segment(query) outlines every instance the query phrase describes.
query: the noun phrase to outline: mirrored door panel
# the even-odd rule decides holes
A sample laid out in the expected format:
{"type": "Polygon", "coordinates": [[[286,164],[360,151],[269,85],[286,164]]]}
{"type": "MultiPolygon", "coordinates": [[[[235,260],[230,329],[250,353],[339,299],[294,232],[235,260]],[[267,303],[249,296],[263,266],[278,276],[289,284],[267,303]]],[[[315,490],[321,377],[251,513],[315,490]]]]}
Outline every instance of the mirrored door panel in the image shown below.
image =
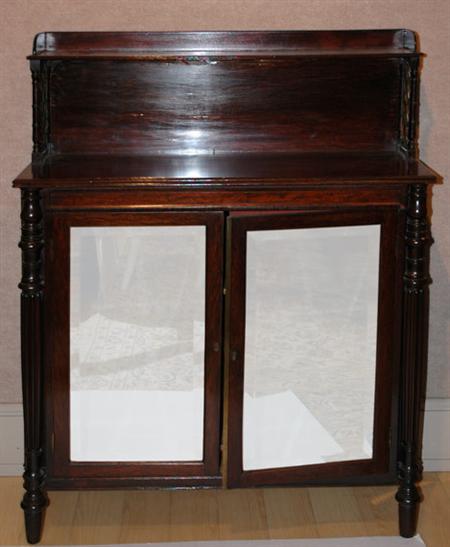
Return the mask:
{"type": "Polygon", "coordinates": [[[230,439],[241,455],[231,464],[239,467],[239,472],[246,474],[311,466],[374,461],[376,449],[374,431],[376,416],[377,345],[379,329],[382,218],[366,219],[349,215],[329,221],[325,214],[241,216],[231,220],[234,252],[239,245],[245,257],[241,262],[236,258],[231,277],[231,309],[241,298],[245,303],[235,315],[231,311],[231,376],[234,382],[242,381],[242,393],[232,398],[230,439]]]}
{"type": "Polygon", "coordinates": [[[247,232],[246,308],[243,425],[243,469],[249,470],[371,458],[374,411],[380,225],[253,231],[247,232]]]}
{"type": "Polygon", "coordinates": [[[71,252],[70,335],[70,396],[71,460],[76,461],[201,461],[203,456],[205,311],[205,284],[206,226],[161,226],[111,227],[72,227],[70,243],[71,252]]]}
{"type": "Polygon", "coordinates": [[[101,473],[103,468],[127,476],[131,473],[123,464],[140,462],[134,471],[142,476],[201,476],[218,474],[220,419],[220,383],[223,217],[220,213],[162,213],[83,215],[74,213],[62,214],[55,219],[56,245],[61,262],[49,265],[49,275],[62,279],[53,308],[66,310],[67,319],[62,318],[55,327],[61,331],[51,355],[55,359],[54,376],[55,396],[54,423],[59,469],[79,474],[101,473]]]}

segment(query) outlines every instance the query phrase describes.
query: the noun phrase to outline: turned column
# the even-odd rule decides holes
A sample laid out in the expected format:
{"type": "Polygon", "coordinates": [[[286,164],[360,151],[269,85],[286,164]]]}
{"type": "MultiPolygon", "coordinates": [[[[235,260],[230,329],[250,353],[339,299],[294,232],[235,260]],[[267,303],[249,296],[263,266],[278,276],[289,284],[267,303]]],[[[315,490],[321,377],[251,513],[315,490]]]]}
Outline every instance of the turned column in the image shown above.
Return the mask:
{"type": "Polygon", "coordinates": [[[19,245],[22,252],[22,277],[19,286],[21,290],[21,337],[22,383],[24,418],[25,458],[23,477],[25,492],[21,505],[25,515],[26,532],[28,543],[37,543],[40,539],[44,512],[48,501],[42,485],[44,477],[42,462],[42,320],[43,285],[41,255],[43,244],[42,215],[40,207],[40,190],[23,189],[22,193],[21,238],[19,245]]]}
{"type": "Polygon", "coordinates": [[[427,215],[426,197],[427,186],[416,184],[409,187],[405,237],[405,264],[403,280],[403,308],[402,357],[400,411],[400,436],[398,466],[399,487],[396,498],[399,503],[399,518],[400,534],[404,537],[412,537],[416,532],[418,509],[421,496],[415,483],[421,479],[422,471],[421,452],[426,379],[428,328],[429,287],[430,282],[429,269],[429,249],[431,238],[427,215]]]}

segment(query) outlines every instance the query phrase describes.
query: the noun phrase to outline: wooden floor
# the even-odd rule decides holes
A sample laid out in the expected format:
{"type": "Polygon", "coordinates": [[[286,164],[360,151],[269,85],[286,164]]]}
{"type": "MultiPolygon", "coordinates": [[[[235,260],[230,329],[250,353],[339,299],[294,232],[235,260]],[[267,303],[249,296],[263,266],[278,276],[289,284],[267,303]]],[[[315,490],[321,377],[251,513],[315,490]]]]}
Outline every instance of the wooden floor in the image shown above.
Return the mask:
{"type": "MultiPolygon", "coordinates": [[[[298,538],[397,535],[397,506],[393,499],[395,487],[382,487],[240,490],[92,492],[51,492],[51,504],[48,509],[42,544],[48,545],[143,542],[220,539],[298,538]]],[[[422,486],[426,500],[421,507],[419,531],[428,547],[450,547],[450,473],[426,474],[422,486]]],[[[21,479],[1,477],[0,482],[0,545],[25,545],[22,514],[18,506],[21,493],[21,479]]]]}

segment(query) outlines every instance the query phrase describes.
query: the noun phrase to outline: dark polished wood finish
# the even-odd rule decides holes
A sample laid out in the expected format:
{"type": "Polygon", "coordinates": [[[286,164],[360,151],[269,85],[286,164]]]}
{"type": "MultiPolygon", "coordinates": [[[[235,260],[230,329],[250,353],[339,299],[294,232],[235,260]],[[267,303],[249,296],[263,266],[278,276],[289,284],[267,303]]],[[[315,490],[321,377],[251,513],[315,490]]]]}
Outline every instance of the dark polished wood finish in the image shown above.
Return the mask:
{"type": "Polygon", "coordinates": [[[380,151],[408,150],[414,140],[413,122],[414,78],[419,57],[414,33],[404,30],[327,32],[94,33],[44,33],[36,37],[34,54],[30,57],[33,75],[35,103],[34,116],[35,139],[34,163],[42,162],[49,156],[70,154],[89,155],[171,154],[176,151],[194,155],[241,152],[380,151]]]}
{"type": "Polygon", "coordinates": [[[411,537],[415,534],[420,494],[415,483],[421,479],[423,466],[421,456],[422,448],[423,415],[425,403],[426,371],[428,332],[429,285],[431,281],[429,274],[429,247],[431,243],[430,229],[427,218],[427,189],[425,185],[414,185],[409,188],[405,235],[406,253],[405,252],[403,319],[401,400],[400,441],[398,464],[398,473],[400,484],[396,497],[399,504],[399,515],[401,534],[405,537],[411,537]]]}
{"type": "Polygon", "coordinates": [[[407,538],[415,533],[419,495],[416,484],[421,474],[421,441],[427,346],[428,300],[428,250],[431,240],[426,215],[426,188],[440,177],[419,160],[418,144],[420,54],[414,31],[398,29],[353,31],[189,32],[174,33],[46,32],[36,36],[30,61],[33,89],[33,161],[13,182],[22,192],[22,360],[25,426],[25,494],[23,503],[29,542],[39,541],[47,489],[222,486],[224,477],[229,487],[283,484],[382,484],[398,480],[400,533],[407,538]],[[71,462],[69,455],[69,226],[141,226],[200,223],[207,227],[207,270],[205,372],[205,457],[203,462],[71,462]],[[382,225],[374,448],[373,459],[300,467],[242,472],[242,408],[246,230],[316,226],[334,226],[372,223],[382,225]],[[220,438],[224,407],[228,415],[228,431],[220,438]],[[223,303],[224,269],[227,273],[226,297],[223,303]]]}
{"type": "Polygon", "coordinates": [[[329,31],[249,31],[157,32],[43,32],[35,37],[31,59],[39,59],[46,56],[53,56],[58,58],[92,56],[107,54],[122,58],[156,56],[162,52],[167,52],[172,60],[179,51],[184,56],[189,56],[193,52],[213,52],[219,56],[237,55],[243,53],[253,57],[266,54],[289,53],[293,55],[325,52],[332,55],[343,53],[352,55],[359,52],[363,54],[396,53],[403,55],[417,52],[415,32],[405,29],[383,30],[329,31]]]}
{"type": "Polygon", "coordinates": [[[285,186],[290,188],[330,184],[334,187],[338,183],[364,184],[374,182],[384,182],[391,185],[397,182],[409,183],[412,179],[426,183],[434,181],[436,175],[428,166],[402,152],[344,152],[335,152],[266,154],[256,153],[193,155],[180,154],[119,156],[75,155],[61,155],[51,156],[41,165],[27,167],[16,179],[15,186],[47,188],[119,188],[123,185],[138,188],[178,188],[183,185],[189,188],[231,187],[265,189],[285,186]]]}
{"type": "Polygon", "coordinates": [[[21,215],[22,235],[19,246],[22,252],[22,277],[19,286],[21,290],[21,334],[22,378],[25,446],[24,483],[25,492],[21,505],[25,515],[27,537],[28,543],[37,543],[40,538],[44,512],[48,502],[43,486],[45,475],[42,430],[43,426],[42,413],[43,364],[42,359],[42,313],[43,297],[42,256],[43,239],[42,216],[39,190],[22,190],[22,211],[21,215]]]}
{"type": "Polygon", "coordinates": [[[391,439],[391,427],[392,412],[396,399],[394,378],[398,375],[398,363],[393,359],[397,352],[395,346],[398,340],[395,325],[398,320],[397,309],[401,300],[395,277],[400,265],[396,262],[398,225],[400,218],[399,207],[370,209],[357,208],[350,210],[339,210],[272,213],[230,214],[229,225],[231,252],[230,274],[227,289],[230,298],[229,333],[230,360],[229,364],[228,463],[228,486],[240,486],[279,485],[326,480],[330,481],[344,477],[357,477],[375,475],[394,476],[397,462],[390,455],[396,453],[396,439],[391,439]],[[371,459],[252,471],[243,471],[242,460],[243,393],[245,361],[246,248],[247,232],[254,230],[281,230],[338,226],[367,225],[381,225],[378,327],[377,337],[373,455],[371,459]]]}
{"type": "Polygon", "coordinates": [[[46,307],[45,320],[46,329],[53,334],[53,344],[45,351],[49,382],[52,388],[48,418],[53,437],[48,447],[47,472],[53,479],[99,477],[117,480],[147,477],[147,485],[159,486],[168,483],[192,484],[194,479],[203,485],[221,486],[219,464],[220,426],[222,323],[222,280],[223,214],[216,212],[113,213],[98,213],[89,215],[89,226],[177,226],[206,225],[206,263],[216,265],[206,270],[206,295],[205,320],[208,327],[205,333],[205,404],[203,462],[74,462],[70,461],[70,411],[69,404],[70,382],[69,350],[70,346],[69,318],[70,288],[70,227],[86,226],[86,217],[83,213],[72,213],[49,214],[46,228],[49,234],[48,245],[52,250],[46,264],[47,282],[53,289],[53,296],[46,307]]]}
{"type": "Polygon", "coordinates": [[[207,64],[95,60],[89,61],[89,71],[84,61],[48,62],[52,84],[49,94],[49,124],[48,145],[55,154],[114,154],[118,155],[155,153],[166,154],[176,149],[203,154],[231,152],[279,152],[298,151],[300,142],[303,151],[332,150],[394,150],[398,137],[398,121],[401,62],[397,59],[388,60],[358,58],[349,63],[346,59],[322,58],[313,63],[309,57],[295,57],[286,61],[272,60],[261,63],[258,59],[228,60],[207,64]],[[324,74],[334,83],[329,86],[318,86],[317,82],[324,79],[324,74]],[[91,74],[102,72],[102,79],[93,79],[91,74]],[[342,128],[337,134],[335,126],[342,128]]]}

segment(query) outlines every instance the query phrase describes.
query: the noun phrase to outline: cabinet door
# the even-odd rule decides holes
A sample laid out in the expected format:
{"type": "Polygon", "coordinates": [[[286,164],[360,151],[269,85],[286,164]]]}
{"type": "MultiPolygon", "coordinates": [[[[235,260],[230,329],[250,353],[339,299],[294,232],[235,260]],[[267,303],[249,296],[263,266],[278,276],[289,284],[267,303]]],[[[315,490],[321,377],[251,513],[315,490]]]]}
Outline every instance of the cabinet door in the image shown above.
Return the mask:
{"type": "Polygon", "coordinates": [[[93,486],[96,478],[132,478],[159,484],[210,484],[218,482],[221,385],[221,330],[223,217],[221,213],[177,212],[137,213],[61,213],[51,217],[47,229],[51,251],[46,266],[48,304],[46,314],[48,339],[47,352],[51,382],[49,428],[53,435],[49,465],[50,477],[91,477],[93,486]]]}
{"type": "Polygon", "coordinates": [[[228,485],[233,486],[308,483],[325,480],[349,482],[377,475],[376,479],[392,477],[395,446],[390,447],[390,429],[395,417],[394,388],[398,367],[397,345],[398,304],[398,214],[390,208],[339,212],[232,214],[229,220],[231,239],[229,279],[228,455],[228,485]]]}

